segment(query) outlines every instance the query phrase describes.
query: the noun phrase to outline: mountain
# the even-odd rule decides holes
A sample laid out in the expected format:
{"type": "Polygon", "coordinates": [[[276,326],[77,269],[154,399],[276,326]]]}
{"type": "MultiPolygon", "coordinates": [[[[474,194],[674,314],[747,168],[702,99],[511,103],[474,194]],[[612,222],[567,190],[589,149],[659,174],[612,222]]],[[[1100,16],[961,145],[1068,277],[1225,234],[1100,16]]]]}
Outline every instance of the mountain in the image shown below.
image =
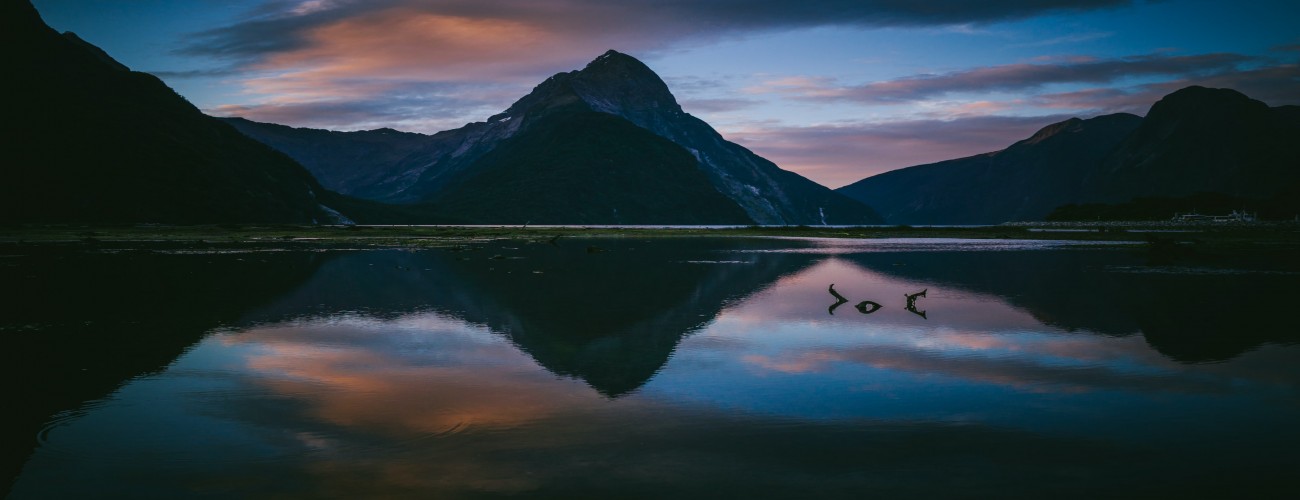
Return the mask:
{"type": "Polygon", "coordinates": [[[1123,203],[1139,198],[1205,199],[1199,193],[1220,194],[1280,207],[1274,200],[1300,187],[1300,108],[1295,106],[1271,107],[1232,90],[1193,87],[1174,92],[1154,104],[1144,119],[1128,114],[1106,115],[1087,120],[1072,119],[1052,125],[1002,151],[887,172],[841,188],[837,191],[868,203],[893,224],[989,224],[1017,220],[1042,220],[1056,207],[1072,204],[1123,203]]]}
{"type": "Polygon", "coordinates": [[[377,184],[383,178],[385,166],[396,164],[425,145],[429,136],[422,134],[397,131],[389,128],[352,132],[338,132],[255,122],[239,118],[218,118],[243,133],[279,151],[292,151],[300,164],[311,165],[310,171],[323,185],[334,191],[363,198],[374,198],[364,191],[364,187],[377,184]]]}
{"type": "MultiPolygon", "coordinates": [[[[566,224],[753,224],[741,208],[716,190],[696,164],[694,157],[675,144],[625,120],[573,104],[550,107],[530,119],[529,132],[501,138],[475,154],[443,160],[454,171],[432,181],[439,191],[422,204],[428,210],[454,215],[450,221],[459,223],[566,224]]],[[[392,166],[409,157],[427,159],[431,154],[442,154],[448,132],[434,136],[385,130],[345,132],[293,128],[233,118],[226,122],[281,151],[294,152],[326,184],[348,194],[385,199],[384,190],[395,184],[384,179],[393,174],[392,166]]]]}
{"type": "MultiPolygon", "coordinates": [[[[721,137],[708,124],[684,112],[663,81],[654,72],[633,57],[610,50],[579,70],[553,75],[498,116],[426,137],[423,146],[391,153],[401,160],[355,166],[371,173],[350,175],[358,185],[325,184],[331,188],[388,203],[451,203],[459,214],[472,214],[477,210],[491,211],[513,199],[483,193],[457,192],[470,186],[486,187],[507,179],[519,185],[528,185],[534,174],[549,176],[549,185],[564,191],[556,176],[546,171],[561,163],[578,171],[610,170],[603,174],[609,184],[585,184],[601,193],[602,203],[611,204],[646,187],[648,182],[666,183],[657,187],[662,193],[701,193],[700,187],[677,183],[698,181],[687,174],[666,172],[657,180],[656,168],[675,170],[678,160],[663,163],[636,161],[643,151],[653,155],[668,141],[681,153],[668,154],[679,159],[684,152],[709,186],[742,209],[746,220],[766,224],[856,224],[881,222],[870,208],[790,172],[721,137]],[[557,116],[582,123],[570,123],[567,158],[538,159],[535,134],[547,134],[557,116]],[[584,141],[596,149],[609,144],[585,139],[611,134],[614,121],[579,117],[586,113],[601,113],[650,133],[638,134],[626,127],[618,127],[621,161],[576,165],[574,161],[590,161],[612,151],[583,150],[584,141]],[[510,177],[502,177],[504,165],[509,165],[510,177]],[[634,186],[633,190],[613,189],[619,186],[634,186]]],[[[263,124],[231,121],[242,131],[287,153],[325,179],[323,172],[334,172],[336,165],[316,158],[315,151],[344,147],[338,144],[356,136],[303,129],[291,140],[281,135],[286,130],[263,124]]],[[[534,188],[531,199],[538,206],[572,201],[563,193],[547,195],[534,188]]],[[[624,215],[630,209],[609,205],[600,207],[598,222],[620,223],[612,209],[624,215]]],[[[712,218],[706,211],[683,219],[699,222],[723,223],[736,220],[726,213],[712,218]]],[[[678,207],[709,205],[713,202],[692,196],[670,202],[678,207]]],[[[502,195],[510,195],[509,190],[496,189],[502,195]]]]}
{"type": "Polygon", "coordinates": [[[891,171],[839,188],[838,192],[870,204],[891,224],[991,224],[1014,220],[1035,220],[1043,218],[1056,207],[1080,197],[1080,179],[1090,174],[1107,155],[1138,126],[1142,118],[1129,114],[1112,114],[1085,120],[1075,118],[1045,127],[1030,137],[1000,151],[891,171]]]}
{"type": "Polygon", "coordinates": [[[341,220],[339,213],[321,204],[323,198],[332,197],[304,168],[286,156],[205,115],[153,75],[131,71],[98,48],[69,33],[61,35],[47,26],[33,6],[25,0],[0,1],[0,52],[6,62],[6,85],[9,89],[0,155],[5,166],[5,181],[0,184],[0,222],[41,223],[193,223],[260,222],[310,223],[341,220]]]}
{"type": "Polygon", "coordinates": [[[445,212],[460,214],[482,223],[600,224],[753,224],[753,220],[736,203],[719,193],[697,167],[696,159],[674,143],[612,115],[590,111],[577,105],[562,111],[553,111],[535,122],[533,130],[504,141],[474,162],[472,175],[452,184],[438,197],[437,206],[445,212]]]}
{"type": "Polygon", "coordinates": [[[1102,164],[1097,174],[1084,181],[1085,201],[1110,203],[1127,201],[1138,196],[1185,196],[1201,192],[1212,192],[1247,198],[1266,198],[1274,195],[1283,186],[1300,182],[1300,119],[1296,119],[1298,106],[1273,108],[1231,89],[1215,89],[1193,86],[1169,94],[1153,105],[1140,126],[1102,164]]]}

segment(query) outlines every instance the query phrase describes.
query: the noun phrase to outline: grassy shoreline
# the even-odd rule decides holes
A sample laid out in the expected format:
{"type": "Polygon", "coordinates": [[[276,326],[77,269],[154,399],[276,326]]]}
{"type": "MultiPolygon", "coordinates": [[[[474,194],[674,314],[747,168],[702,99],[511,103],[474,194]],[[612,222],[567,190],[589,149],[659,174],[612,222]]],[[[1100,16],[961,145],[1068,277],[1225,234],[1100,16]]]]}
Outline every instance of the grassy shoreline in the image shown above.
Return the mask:
{"type": "Polygon", "coordinates": [[[475,241],[504,239],[545,241],[560,237],[779,237],[870,239],[893,238],[1012,239],[1086,241],[1155,242],[1191,242],[1221,246],[1300,246],[1300,224],[1205,225],[1062,223],[1015,223],[995,226],[949,226],[945,227],[877,226],[853,227],[814,226],[684,227],[588,226],[557,227],[499,226],[320,226],[298,225],[210,225],[188,226],[137,225],[129,226],[44,226],[0,227],[0,245],[49,245],[229,247],[435,247],[453,246],[475,241]]]}

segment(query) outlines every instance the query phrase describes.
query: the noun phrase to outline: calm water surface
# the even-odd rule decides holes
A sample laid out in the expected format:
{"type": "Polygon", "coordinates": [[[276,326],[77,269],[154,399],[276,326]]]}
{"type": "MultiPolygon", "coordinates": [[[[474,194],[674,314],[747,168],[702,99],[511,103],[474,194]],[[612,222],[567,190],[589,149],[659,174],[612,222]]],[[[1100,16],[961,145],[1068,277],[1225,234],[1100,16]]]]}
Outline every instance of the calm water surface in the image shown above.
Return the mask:
{"type": "Polygon", "coordinates": [[[487,243],[452,250],[210,253],[145,251],[45,253],[4,257],[4,277],[21,291],[5,312],[7,384],[21,424],[7,425],[12,498],[447,498],[511,496],[638,498],[938,496],[948,497],[1293,494],[1300,450],[1300,332],[1293,313],[1300,296],[1300,274],[1286,264],[1227,259],[1155,260],[1140,248],[1055,243],[925,240],[609,239],[487,243]],[[881,306],[868,314],[854,307],[865,300],[881,306]]]}

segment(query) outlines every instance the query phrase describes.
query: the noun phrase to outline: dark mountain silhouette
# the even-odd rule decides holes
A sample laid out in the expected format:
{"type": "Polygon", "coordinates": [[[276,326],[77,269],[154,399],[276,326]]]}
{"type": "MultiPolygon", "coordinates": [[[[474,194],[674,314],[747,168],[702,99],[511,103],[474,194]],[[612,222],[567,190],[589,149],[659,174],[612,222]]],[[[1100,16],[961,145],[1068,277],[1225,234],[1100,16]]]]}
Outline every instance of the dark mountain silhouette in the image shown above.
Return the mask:
{"type": "Polygon", "coordinates": [[[1045,127],[1030,137],[1000,151],[886,172],[840,188],[839,192],[870,204],[891,224],[982,224],[1041,219],[1059,205],[1080,198],[1080,180],[1094,171],[1107,154],[1139,125],[1142,118],[1127,114],[1112,114],[1085,120],[1075,118],[1045,127]]]}
{"type": "MultiPolygon", "coordinates": [[[[1087,120],[1073,119],[1046,127],[1030,138],[1001,151],[884,173],[841,188],[837,191],[873,205],[890,223],[923,224],[999,223],[1014,220],[1042,220],[1057,207],[1070,204],[1123,203],[1139,198],[1181,198],[1190,203],[1200,193],[1214,193],[1278,208],[1277,198],[1300,187],[1300,107],[1288,106],[1272,108],[1232,90],[1188,87],[1162,98],[1144,118],[1123,114],[1102,116],[1087,120]]],[[[1157,206],[1179,206],[1163,202],[1137,204],[1130,212],[1143,212],[1157,206]]],[[[1103,209],[1092,207],[1079,213],[1106,213],[1103,209]]]]}
{"type": "MultiPolygon", "coordinates": [[[[531,118],[528,133],[503,134],[458,171],[436,179],[439,190],[419,206],[400,205],[418,213],[443,212],[449,221],[460,223],[615,224],[753,224],[740,207],[717,191],[689,153],[668,140],[617,117],[571,103],[551,106],[531,118]]],[[[394,159],[425,155],[412,153],[443,137],[398,132],[387,129],[359,132],[334,132],[256,123],[241,119],[227,119],[229,123],[272,146],[302,155],[303,163],[316,164],[318,177],[358,196],[374,196],[388,184],[383,182],[394,159]]],[[[381,218],[394,219],[391,208],[381,218]]]]}
{"type": "MultiPolygon", "coordinates": [[[[588,205],[598,213],[611,214],[622,197],[636,195],[620,186],[645,184],[657,168],[672,169],[656,180],[662,192],[683,191],[683,198],[664,200],[680,208],[713,203],[699,200],[698,178],[674,173],[678,159],[665,164],[639,159],[644,154],[688,155],[708,185],[740,207],[751,221],[766,224],[847,224],[880,222],[875,213],[868,207],[779,167],[722,137],[704,122],[684,112],[662,80],[640,61],[611,50],[581,70],[553,75],[502,113],[464,127],[428,136],[423,147],[408,150],[405,142],[389,155],[401,160],[358,164],[372,173],[350,175],[362,185],[325,185],[385,203],[452,203],[458,213],[474,217],[474,209],[493,210],[510,198],[457,192],[469,185],[487,186],[504,180],[527,185],[537,173],[558,189],[559,174],[544,171],[562,164],[573,172],[603,170],[606,182],[590,184],[608,193],[601,202],[613,205],[588,205]],[[556,113],[568,118],[568,153],[541,163],[533,156],[541,141],[529,136],[547,131],[539,123],[553,124],[556,113]],[[601,113],[629,123],[649,134],[593,118],[576,119],[583,111],[601,113]],[[624,151],[617,160],[605,156],[613,150],[597,151],[613,139],[624,151]],[[652,135],[672,142],[681,152],[667,153],[662,140],[651,140],[652,135]],[[579,147],[584,142],[594,143],[590,152],[579,147]],[[588,142],[588,135],[605,139],[588,142]],[[501,178],[506,168],[513,177],[501,178]],[[472,197],[478,205],[466,203],[472,197]]],[[[303,129],[295,137],[286,137],[284,128],[243,121],[231,122],[244,132],[289,154],[326,179],[333,179],[339,162],[319,160],[314,151],[342,148],[337,142],[354,141],[356,136],[303,129]]],[[[683,222],[732,222],[736,219],[725,212],[712,219],[700,216],[683,217],[683,222]]],[[[568,199],[559,194],[544,198],[539,188],[533,195],[546,203],[563,203],[568,199]]],[[[620,219],[611,215],[591,222],[619,223],[620,219]]]]}
{"type": "Polygon", "coordinates": [[[105,223],[330,222],[342,219],[323,200],[332,197],[298,163],[202,113],[153,75],[131,71],[101,50],[70,33],[61,35],[48,27],[27,0],[8,0],[0,3],[0,51],[8,68],[5,79],[10,95],[2,131],[6,181],[0,184],[0,221],[105,223]]]}
{"type": "Polygon", "coordinates": [[[452,185],[437,201],[441,210],[470,217],[474,222],[572,224],[601,223],[630,224],[753,224],[742,208],[715,190],[690,154],[671,142],[619,118],[574,106],[570,110],[556,111],[537,121],[532,132],[508,139],[479,159],[474,166],[474,174],[452,185]]]}
{"type": "Polygon", "coordinates": [[[1296,106],[1273,108],[1231,89],[1212,89],[1193,86],[1170,94],[1154,104],[1140,126],[1107,158],[1095,175],[1084,180],[1085,202],[1123,202],[1139,196],[1186,196],[1201,192],[1212,192],[1247,198],[1268,198],[1284,186],[1300,181],[1300,120],[1296,120],[1296,106]]]}
{"type": "Polygon", "coordinates": [[[425,145],[429,137],[423,134],[403,132],[387,128],[354,132],[339,132],[254,122],[239,118],[218,118],[244,133],[280,151],[292,152],[296,160],[309,167],[312,173],[322,184],[339,193],[364,198],[376,198],[382,195],[366,191],[366,188],[380,184],[387,168],[399,162],[425,145]]]}

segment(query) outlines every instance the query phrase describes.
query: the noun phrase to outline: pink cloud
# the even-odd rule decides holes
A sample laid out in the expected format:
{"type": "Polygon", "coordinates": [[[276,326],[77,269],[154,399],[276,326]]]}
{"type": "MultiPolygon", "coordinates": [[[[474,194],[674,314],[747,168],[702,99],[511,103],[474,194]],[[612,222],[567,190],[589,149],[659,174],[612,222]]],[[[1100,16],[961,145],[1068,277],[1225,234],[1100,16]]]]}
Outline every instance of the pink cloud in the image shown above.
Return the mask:
{"type": "Polygon", "coordinates": [[[936,74],[921,74],[859,85],[837,85],[825,79],[787,78],[771,80],[750,90],[756,92],[776,92],[800,99],[856,102],[882,104],[928,100],[956,93],[978,93],[1031,90],[1052,84],[1094,84],[1109,83],[1128,78],[1147,76],[1173,76],[1177,79],[1236,72],[1241,65],[1252,62],[1254,58],[1237,54],[1216,53],[1182,56],[1153,54],[1106,59],[1078,57],[1051,63],[1022,63],[980,67],[936,74]]]}
{"type": "MultiPolygon", "coordinates": [[[[1050,12],[1091,10],[1126,5],[1126,0],[1061,0],[1049,2],[1011,1],[979,6],[955,1],[941,8],[894,2],[804,2],[794,6],[788,2],[727,0],[708,2],[630,0],[619,2],[579,0],[481,2],[468,0],[305,0],[268,2],[234,24],[196,34],[178,52],[227,60],[229,73],[251,75],[241,82],[250,97],[239,105],[266,116],[308,115],[314,106],[325,112],[347,106],[358,113],[365,103],[375,103],[391,93],[385,84],[419,82],[477,85],[490,84],[520,87],[521,94],[545,75],[576,68],[607,48],[649,55],[678,45],[684,40],[706,40],[746,33],[835,25],[871,27],[966,24],[1030,17],[1050,12]]],[[[701,101],[701,109],[743,106],[744,101],[701,101]]],[[[817,89],[808,86],[799,91],[815,93],[817,89]]]]}
{"type": "Polygon", "coordinates": [[[1036,96],[1031,99],[1035,105],[1060,109],[1089,110],[1097,112],[1128,112],[1144,115],[1152,104],[1164,96],[1179,89],[1194,85],[1215,88],[1229,88],[1237,90],[1250,97],[1274,106],[1300,104],[1300,64],[1279,64],[1250,69],[1190,77],[1126,87],[1104,88],[1092,88],[1069,92],[1047,94],[1036,96]]]}

